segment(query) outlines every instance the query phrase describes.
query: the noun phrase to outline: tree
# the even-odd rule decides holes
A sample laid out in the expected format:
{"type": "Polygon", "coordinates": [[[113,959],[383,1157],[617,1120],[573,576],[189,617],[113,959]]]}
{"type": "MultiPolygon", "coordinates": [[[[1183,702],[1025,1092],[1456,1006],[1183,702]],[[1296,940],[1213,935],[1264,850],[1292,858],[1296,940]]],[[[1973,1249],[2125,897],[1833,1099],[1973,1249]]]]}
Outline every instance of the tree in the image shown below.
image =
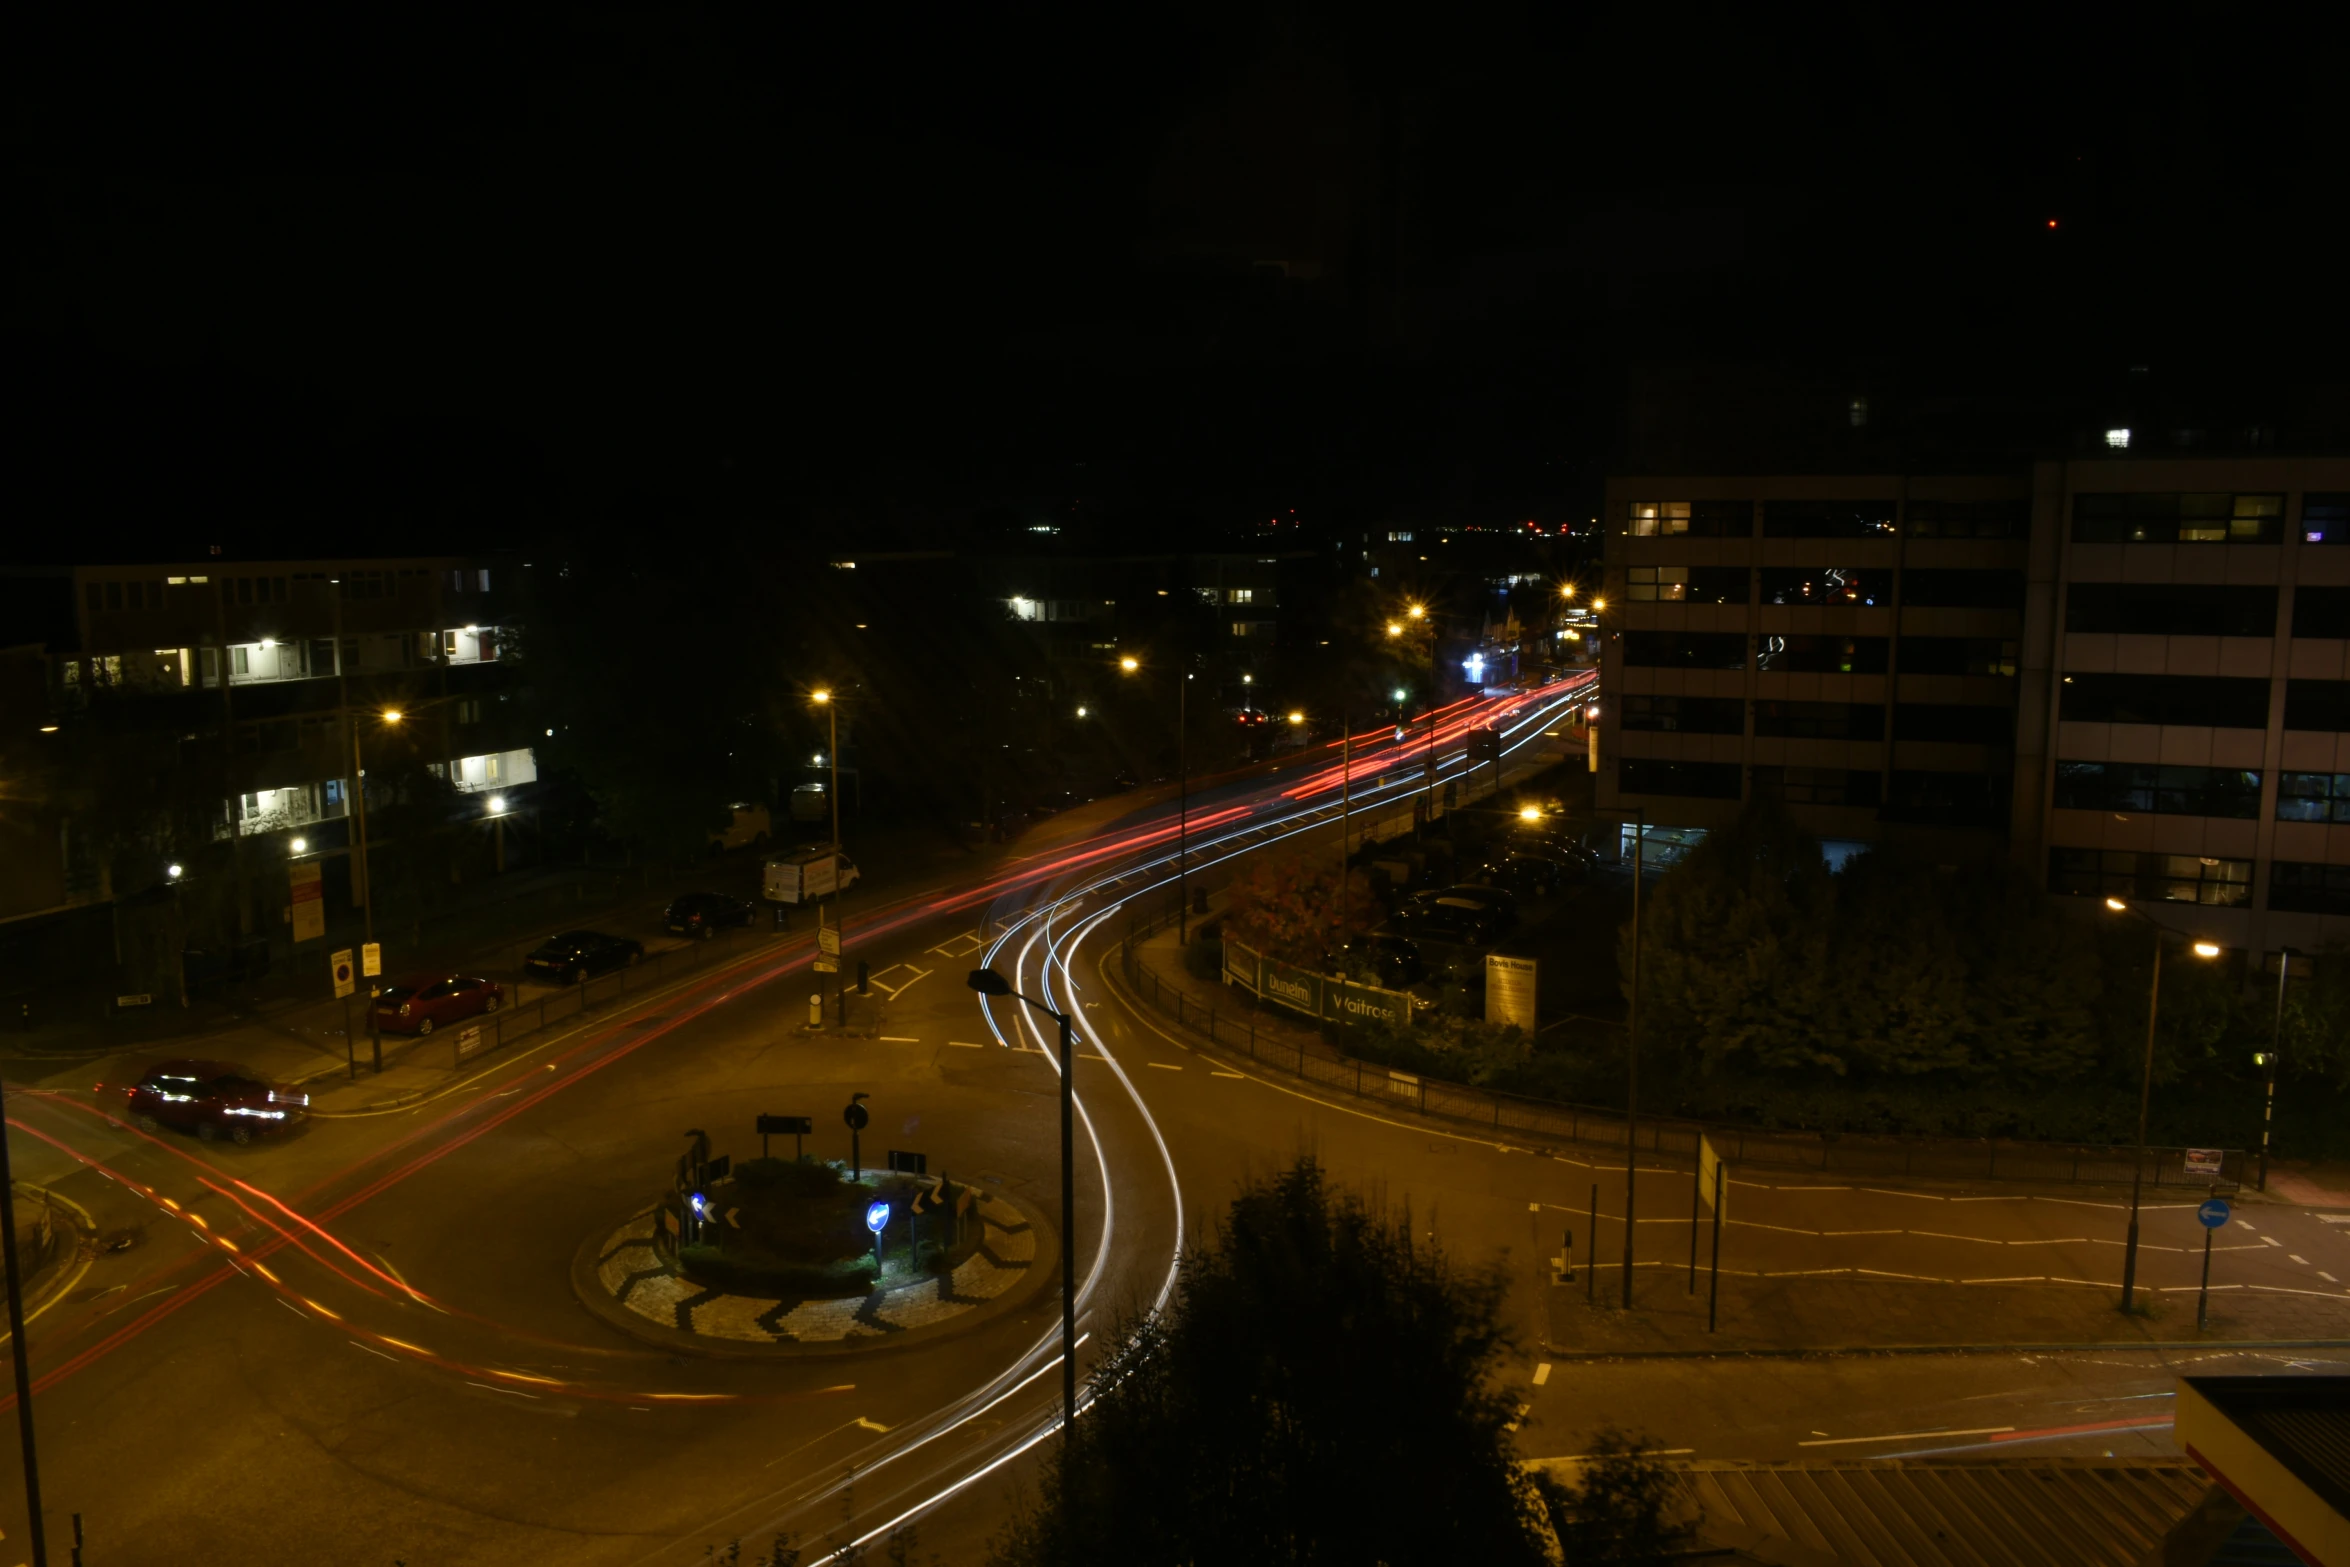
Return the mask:
{"type": "Polygon", "coordinates": [[[1647,1453],[1647,1441],[1608,1427],[1593,1442],[1576,1487],[1545,1485],[1544,1500],[1565,1567],[1660,1563],[1678,1559],[1695,1533],[1695,1521],[1684,1514],[1683,1491],[1670,1471],[1647,1453]]]}
{"type": "Polygon", "coordinates": [[[1342,916],[1338,874],[1331,851],[1313,855],[1299,853],[1252,858],[1246,873],[1233,884],[1225,926],[1227,935],[1280,960],[1317,968],[1324,965],[1335,947],[1368,930],[1378,917],[1378,906],[1364,874],[1348,871],[1346,905],[1342,916]]]}
{"type": "Polygon", "coordinates": [[[990,1548],[995,1567],[1087,1562],[1187,1563],[1539,1563],[1545,1560],[1546,1492],[1519,1468],[1508,1434],[1516,1399],[1494,1377],[1511,1342],[1498,1320],[1508,1283],[1499,1267],[1463,1268],[1358,1197],[1333,1190],[1311,1157],[1245,1186],[1218,1224],[1213,1244],[1192,1256],[1166,1314],[1129,1323],[1092,1381],[1098,1396],[1047,1462],[1039,1500],[1021,1511],[990,1548]]]}

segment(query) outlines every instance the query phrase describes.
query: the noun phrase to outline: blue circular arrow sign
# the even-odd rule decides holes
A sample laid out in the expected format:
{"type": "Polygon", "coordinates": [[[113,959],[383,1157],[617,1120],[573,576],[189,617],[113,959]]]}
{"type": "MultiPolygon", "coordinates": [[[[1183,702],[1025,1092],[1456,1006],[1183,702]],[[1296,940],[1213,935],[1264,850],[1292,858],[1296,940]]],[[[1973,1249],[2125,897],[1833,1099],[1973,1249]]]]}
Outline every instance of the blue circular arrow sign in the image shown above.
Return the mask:
{"type": "Polygon", "coordinates": [[[891,1212],[890,1205],[884,1200],[870,1203],[865,1213],[865,1221],[869,1231],[878,1234],[885,1228],[891,1212]]]}
{"type": "Polygon", "coordinates": [[[2197,1211],[2198,1220],[2205,1228],[2215,1230],[2227,1223],[2231,1215],[2230,1205],[2223,1199],[2213,1197],[2201,1204],[2197,1211]]]}

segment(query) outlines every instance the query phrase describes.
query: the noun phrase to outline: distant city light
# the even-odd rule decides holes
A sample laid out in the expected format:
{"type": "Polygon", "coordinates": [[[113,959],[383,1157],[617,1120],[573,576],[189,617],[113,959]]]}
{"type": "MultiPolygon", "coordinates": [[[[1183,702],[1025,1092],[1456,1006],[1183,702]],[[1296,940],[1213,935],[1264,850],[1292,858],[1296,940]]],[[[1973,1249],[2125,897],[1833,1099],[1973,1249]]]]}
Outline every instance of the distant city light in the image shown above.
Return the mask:
{"type": "Polygon", "coordinates": [[[1088,717],[1088,708],[1081,705],[1076,710],[1076,716],[1081,719],[1088,717]]]}
{"type": "Polygon", "coordinates": [[[1472,653],[1468,658],[1462,661],[1462,666],[1472,683],[1482,684],[1485,662],[1482,653],[1472,653]]]}
{"type": "Polygon", "coordinates": [[[1408,692],[1402,688],[1396,688],[1392,694],[1393,698],[1396,702],[1401,703],[1407,700],[1408,692]]]}
{"type": "Polygon", "coordinates": [[[2131,445],[2131,430],[2127,428],[2115,428],[2105,431],[2105,440],[2108,448],[2126,450],[2131,445]]]}
{"type": "Polygon", "coordinates": [[[2206,941],[2200,941],[2193,944],[2193,950],[2199,957],[2210,958],[2219,956],[2222,949],[2217,944],[2206,941]]]}
{"type": "Polygon", "coordinates": [[[292,853],[299,854],[306,852],[308,847],[306,837],[296,836],[290,840],[289,846],[292,853]]]}
{"type": "Polygon", "coordinates": [[[1120,666],[1124,672],[1131,673],[1139,670],[1139,661],[1131,656],[1121,657],[1120,666]]]}

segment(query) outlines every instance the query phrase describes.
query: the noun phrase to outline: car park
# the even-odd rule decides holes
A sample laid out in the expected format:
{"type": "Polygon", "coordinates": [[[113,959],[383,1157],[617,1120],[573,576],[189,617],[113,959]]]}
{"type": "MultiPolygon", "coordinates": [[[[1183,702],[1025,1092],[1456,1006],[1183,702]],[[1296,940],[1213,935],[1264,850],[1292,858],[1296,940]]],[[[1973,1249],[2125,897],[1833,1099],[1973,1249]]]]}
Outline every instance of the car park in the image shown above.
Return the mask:
{"type": "Polygon", "coordinates": [[[460,975],[427,975],[414,977],[388,987],[376,995],[373,1014],[376,1027],[383,1032],[428,1035],[443,1026],[497,1010],[503,999],[503,987],[483,977],[460,975]]]}
{"type": "Polygon", "coordinates": [[[164,1127],[191,1132],[206,1142],[222,1138],[243,1146],[259,1136],[288,1130],[307,1119],[309,1098],[305,1093],[268,1083],[234,1063],[176,1058],[152,1067],[125,1091],[127,1111],[136,1127],[151,1133],[164,1127]]]}
{"type": "Polygon", "coordinates": [[[696,937],[709,937],[722,927],[751,925],[757,906],[747,900],[707,891],[684,894],[672,901],[664,911],[663,926],[670,931],[696,937]]]}
{"type": "Polygon", "coordinates": [[[645,953],[640,942],[595,931],[575,930],[550,937],[524,958],[523,969],[528,976],[560,984],[577,984],[592,976],[637,963],[645,953]]]}
{"type": "Polygon", "coordinates": [[[1459,887],[1413,895],[1396,909],[1389,922],[1398,933],[1484,947],[1501,938],[1515,923],[1514,900],[1503,902],[1509,895],[1485,887],[1459,887]]]}

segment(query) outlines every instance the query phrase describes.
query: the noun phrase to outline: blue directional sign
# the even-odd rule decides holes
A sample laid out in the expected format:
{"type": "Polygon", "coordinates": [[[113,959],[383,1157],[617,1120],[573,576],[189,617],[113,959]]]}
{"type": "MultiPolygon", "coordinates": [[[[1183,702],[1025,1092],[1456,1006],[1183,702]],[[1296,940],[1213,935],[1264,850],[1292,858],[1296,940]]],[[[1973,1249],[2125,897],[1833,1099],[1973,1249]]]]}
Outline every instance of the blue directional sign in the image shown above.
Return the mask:
{"type": "Polygon", "coordinates": [[[2231,1215],[2230,1205],[2223,1199],[2213,1197],[2201,1204],[2197,1211],[2198,1220],[2205,1228],[2215,1230],[2227,1223],[2231,1215]]]}
{"type": "Polygon", "coordinates": [[[883,1200],[870,1203],[865,1213],[865,1221],[869,1230],[877,1235],[885,1228],[891,1212],[890,1205],[883,1200]]]}

